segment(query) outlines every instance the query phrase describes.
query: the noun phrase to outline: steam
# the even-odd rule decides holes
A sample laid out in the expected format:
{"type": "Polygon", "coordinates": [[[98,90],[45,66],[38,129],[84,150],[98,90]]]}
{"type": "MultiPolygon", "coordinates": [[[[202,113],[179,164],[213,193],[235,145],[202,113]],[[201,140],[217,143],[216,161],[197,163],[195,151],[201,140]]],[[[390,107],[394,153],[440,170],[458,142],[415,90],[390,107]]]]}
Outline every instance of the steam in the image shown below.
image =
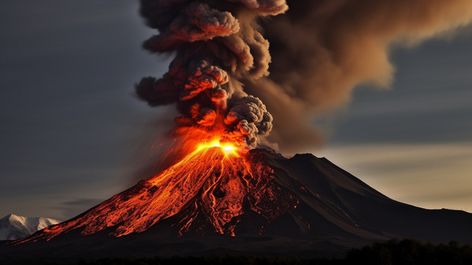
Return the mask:
{"type": "Polygon", "coordinates": [[[255,80],[268,75],[270,57],[268,49],[270,44],[261,34],[256,23],[257,18],[263,16],[273,16],[287,11],[285,0],[231,0],[223,1],[159,0],[141,0],[141,12],[149,26],[158,30],[159,34],[152,37],[144,43],[144,47],[152,52],[160,53],[175,52],[175,57],[166,74],[160,79],[149,77],[142,79],[136,87],[137,95],[152,106],[157,106],[176,103],[181,116],[176,118],[177,131],[186,131],[178,129],[193,127],[210,131],[224,131],[226,135],[245,139],[248,146],[255,147],[272,129],[272,116],[259,98],[247,94],[240,80],[255,80]]]}
{"type": "Polygon", "coordinates": [[[268,139],[277,143],[282,151],[291,152],[319,144],[322,138],[313,124],[314,116],[335,108],[349,101],[353,87],[364,84],[386,87],[392,82],[394,69],[389,59],[390,48],[394,45],[412,45],[466,25],[472,21],[472,2],[468,0],[289,0],[290,11],[285,0],[141,0],[141,12],[149,26],[158,30],[159,34],[145,42],[144,47],[155,53],[175,53],[175,58],[169,67],[169,71],[160,79],[144,78],[137,86],[137,95],[153,106],[176,104],[181,116],[176,119],[178,127],[197,127],[211,130],[221,127],[230,134],[244,137],[249,146],[254,147],[273,131],[268,139]],[[271,76],[269,77],[269,39],[272,55],[271,76]],[[288,11],[285,15],[275,16],[288,11]],[[269,37],[264,38],[262,31],[269,37]]]}

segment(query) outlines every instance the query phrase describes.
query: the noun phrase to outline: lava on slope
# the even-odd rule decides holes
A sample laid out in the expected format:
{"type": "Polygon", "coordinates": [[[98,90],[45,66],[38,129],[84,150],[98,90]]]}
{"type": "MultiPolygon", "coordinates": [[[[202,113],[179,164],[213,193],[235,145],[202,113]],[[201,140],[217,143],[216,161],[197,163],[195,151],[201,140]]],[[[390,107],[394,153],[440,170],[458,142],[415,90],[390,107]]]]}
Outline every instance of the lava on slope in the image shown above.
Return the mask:
{"type": "Polygon", "coordinates": [[[290,192],[284,190],[273,181],[274,175],[273,169],[257,159],[249,158],[249,151],[229,142],[224,142],[216,138],[209,141],[201,143],[190,153],[181,160],[159,174],[140,182],[131,188],[114,196],[76,218],[43,230],[24,241],[49,240],[60,235],[77,229],[81,230],[81,235],[90,235],[109,228],[113,230],[112,235],[118,237],[138,232],[143,232],[160,221],[180,213],[185,208],[191,208],[176,224],[180,235],[190,230],[196,216],[201,212],[212,225],[216,234],[236,236],[239,219],[244,213],[245,209],[244,205],[249,205],[249,210],[263,217],[270,222],[290,209],[297,207],[298,201],[290,192]]]}

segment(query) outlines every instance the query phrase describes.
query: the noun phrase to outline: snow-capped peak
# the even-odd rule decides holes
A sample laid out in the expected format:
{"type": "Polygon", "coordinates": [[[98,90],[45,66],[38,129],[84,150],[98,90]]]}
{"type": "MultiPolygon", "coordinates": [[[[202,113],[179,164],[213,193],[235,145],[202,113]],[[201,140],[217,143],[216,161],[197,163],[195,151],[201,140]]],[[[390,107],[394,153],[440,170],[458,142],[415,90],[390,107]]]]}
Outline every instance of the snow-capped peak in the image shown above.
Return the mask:
{"type": "Polygon", "coordinates": [[[14,214],[10,214],[0,219],[0,240],[14,240],[23,238],[28,236],[34,233],[39,230],[43,229],[54,224],[60,223],[59,221],[51,218],[37,217],[27,217],[21,216],[14,214]]]}

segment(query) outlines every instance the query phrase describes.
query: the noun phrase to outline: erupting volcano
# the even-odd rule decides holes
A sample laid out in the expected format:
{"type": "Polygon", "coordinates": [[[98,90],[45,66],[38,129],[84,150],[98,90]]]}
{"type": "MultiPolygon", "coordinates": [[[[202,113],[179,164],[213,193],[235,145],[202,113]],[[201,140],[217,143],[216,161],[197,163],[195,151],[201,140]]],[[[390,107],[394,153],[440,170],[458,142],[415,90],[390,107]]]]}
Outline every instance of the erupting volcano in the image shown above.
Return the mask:
{"type": "Polygon", "coordinates": [[[159,174],[141,182],[128,190],[113,197],[82,215],[72,220],[44,230],[25,241],[34,241],[38,239],[44,239],[49,240],[61,234],[77,229],[82,229],[82,235],[89,235],[111,227],[114,231],[113,235],[118,237],[137,232],[143,232],[161,220],[171,217],[181,212],[185,207],[189,207],[185,216],[176,224],[181,235],[194,227],[194,220],[201,214],[212,226],[217,234],[235,236],[239,217],[244,214],[245,203],[249,206],[248,210],[260,215],[269,221],[285,213],[291,208],[297,207],[297,200],[288,193],[283,191],[273,180],[273,170],[248,154],[248,150],[241,149],[235,143],[223,142],[217,137],[209,141],[198,144],[195,149],[181,160],[159,174]]]}
{"type": "MultiPolygon", "coordinates": [[[[40,231],[26,239],[15,243],[19,248],[6,254],[20,257],[22,245],[42,254],[59,249],[56,256],[111,255],[161,255],[192,254],[223,249],[244,253],[290,255],[301,253],[311,255],[316,251],[345,249],[378,240],[393,238],[412,238],[440,242],[451,240],[469,242],[471,237],[472,217],[464,212],[441,210],[425,210],[397,202],[383,195],[326,159],[307,154],[286,158],[270,148],[283,143],[270,141],[291,138],[295,142],[306,142],[303,126],[299,126],[303,116],[298,114],[314,110],[304,102],[317,101],[325,92],[308,93],[289,86],[276,90],[277,82],[268,79],[270,62],[269,41],[264,38],[259,22],[270,23],[267,18],[284,13],[289,8],[284,0],[141,0],[141,13],[149,26],[157,30],[159,34],[144,42],[144,48],[154,53],[165,53],[174,56],[168,71],[161,78],[145,77],[136,86],[136,95],[151,106],[175,105],[178,115],[169,134],[175,139],[173,148],[164,152],[171,165],[107,200],[73,219],[40,231]],[[250,94],[256,94],[262,98],[276,98],[270,105],[276,116],[293,122],[280,126],[260,98],[250,94]],[[70,250],[76,246],[86,246],[84,251],[70,250]],[[273,128],[277,137],[268,139],[273,128]],[[256,84],[267,87],[261,93],[256,84]]],[[[368,71],[356,65],[358,51],[371,50],[371,41],[360,41],[361,49],[344,49],[350,42],[338,41],[337,37],[322,39],[323,34],[331,36],[330,23],[343,28],[344,18],[365,20],[372,12],[351,15],[341,10],[356,1],[303,1],[286,23],[312,28],[316,25],[316,39],[322,47],[315,46],[322,63],[308,61],[307,57],[295,62],[288,60],[279,69],[288,72],[283,77],[298,85],[306,79],[332,94],[333,82],[347,75],[342,83],[345,89],[360,78],[368,79],[368,71]],[[298,18],[296,14],[305,14],[303,3],[316,10],[315,23],[308,18],[298,18]],[[319,72],[309,79],[306,74],[312,65],[319,72]],[[305,68],[302,75],[292,69],[292,62],[296,68],[305,68]],[[333,74],[329,82],[319,77],[333,74]],[[352,51],[357,57],[348,56],[352,51]],[[330,54],[328,48],[337,52],[330,54]]],[[[298,58],[313,53],[298,49],[309,33],[296,31],[295,40],[280,35],[275,42],[279,55],[284,43],[290,50],[286,58],[298,58]]],[[[373,1],[367,4],[387,13],[397,1],[373,1]]],[[[392,27],[388,34],[382,35],[380,48],[386,46],[387,36],[396,36],[405,27],[392,27]]],[[[400,2],[407,12],[397,12],[410,14],[410,3],[400,2]]],[[[366,27],[378,34],[378,29],[369,21],[366,27]]],[[[313,43],[306,41],[302,48],[310,50],[313,43]]],[[[348,23],[361,29],[365,23],[348,23]]],[[[357,41],[360,35],[345,31],[357,41]]],[[[287,29],[284,21],[273,25],[287,29]]],[[[427,13],[420,17],[429,21],[427,13]]],[[[382,64],[387,56],[379,56],[382,64]]],[[[387,49],[375,48],[377,52],[387,49]]]]}
{"type": "Polygon", "coordinates": [[[160,53],[175,52],[175,57],[166,74],[160,79],[149,77],[142,79],[136,87],[137,96],[152,106],[175,104],[180,114],[175,120],[176,125],[171,134],[179,141],[173,149],[174,155],[182,158],[160,173],[115,196],[80,216],[44,231],[26,240],[50,239],[73,230],[81,229],[83,235],[89,235],[110,228],[114,230],[112,234],[117,237],[145,231],[160,221],[178,214],[185,208],[187,213],[177,224],[179,235],[194,227],[196,216],[202,216],[209,221],[217,234],[233,236],[237,234],[237,225],[241,216],[250,210],[270,221],[297,206],[297,200],[273,181],[273,169],[250,155],[250,150],[260,145],[271,130],[273,118],[259,98],[246,94],[242,80],[254,80],[268,75],[270,56],[268,51],[269,43],[261,34],[257,21],[260,16],[273,16],[285,12],[288,7],[284,0],[254,1],[195,1],[181,0],[175,1],[141,0],[141,12],[148,24],[160,33],[146,41],[143,46],[150,51],[160,53]]]}

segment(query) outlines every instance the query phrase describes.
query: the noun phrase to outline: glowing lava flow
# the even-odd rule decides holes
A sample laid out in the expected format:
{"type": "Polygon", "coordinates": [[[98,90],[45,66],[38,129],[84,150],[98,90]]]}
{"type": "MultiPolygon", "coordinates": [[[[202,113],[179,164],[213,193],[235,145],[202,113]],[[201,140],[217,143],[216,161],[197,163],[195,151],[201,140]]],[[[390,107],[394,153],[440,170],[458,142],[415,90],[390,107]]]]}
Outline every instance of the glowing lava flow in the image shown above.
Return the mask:
{"type": "Polygon", "coordinates": [[[83,235],[89,235],[110,228],[113,236],[122,236],[137,232],[142,232],[164,219],[174,216],[186,209],[190,209],[178,222],[177,226],[179,235],[189,230],[197,217],[206,219],[218,234],[236,235],[235,229],[240,217],[245,211],[244,206],[246,201],[250,210],[269,219],[273,218],[294,205],[289,203],[285,196],[277,196],[277,189],[271,181],[273,170],[269,167],[250,161],[247,157],[247,153],[240,149],[237,144],[221,142],[217,139],[200,144],[189,154],[180,161],[159,174],[139,183],[133,187],[111,198],[73,219],[46,229],[25,240],[34,241],[41,239],[49,240],[61,234],[74,230],[79,229],[83,235]]]}

